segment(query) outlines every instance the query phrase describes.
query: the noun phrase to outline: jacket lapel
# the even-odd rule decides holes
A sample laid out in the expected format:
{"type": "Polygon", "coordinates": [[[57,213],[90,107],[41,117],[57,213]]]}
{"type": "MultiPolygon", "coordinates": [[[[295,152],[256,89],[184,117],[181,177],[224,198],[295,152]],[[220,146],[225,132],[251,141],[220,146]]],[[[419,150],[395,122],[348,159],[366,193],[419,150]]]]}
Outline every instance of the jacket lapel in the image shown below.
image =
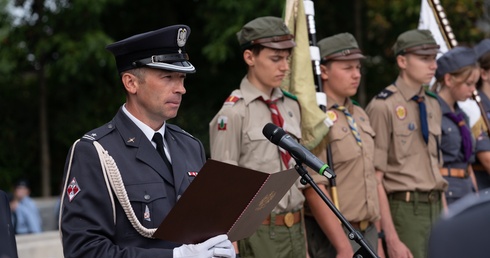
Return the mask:
{"type": "Polygon", "coordinates": [[[151,167],[166,181],[170,184],[174,186],[174,181],[171,174],[163,160],[158,153],[151,143],[146,137],[143,133],[124,113],[121,108],[115,118],[115,122],[118,129],[122,137],[125,141],[127,147],[133,148],[137,148],[136,154],[136,158],[151,167]]]}
{"type": "Polygon", "coordinates": [[[185,166],[186,162],[176,162],[183,158],[185,159],[183,152],[181,148],[182,148],[181,144],[175,136],[172,130],[167,127],[165,131],[165,138],[172,161],[173,175],[175,185],[176,194],[178,194],[178,191],[187,172],[185,166]]]}

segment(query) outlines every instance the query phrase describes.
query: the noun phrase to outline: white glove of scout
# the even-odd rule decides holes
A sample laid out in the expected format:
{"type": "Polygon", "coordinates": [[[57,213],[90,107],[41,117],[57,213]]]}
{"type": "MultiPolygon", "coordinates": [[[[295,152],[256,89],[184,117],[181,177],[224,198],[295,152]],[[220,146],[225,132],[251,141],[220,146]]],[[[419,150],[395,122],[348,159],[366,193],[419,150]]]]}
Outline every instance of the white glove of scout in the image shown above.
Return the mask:
{"type": "Polygon", "coordinates": [[[197,244],[193,245],[191,244],[187,245],[183,245],[179,247],[173,249],[173,258],[209,258],[216,257],[235,258],[236,254],[234,248],[232,244],[228,239],[227,235],[223,234],[209,239],[204,242],[197,244]]]}

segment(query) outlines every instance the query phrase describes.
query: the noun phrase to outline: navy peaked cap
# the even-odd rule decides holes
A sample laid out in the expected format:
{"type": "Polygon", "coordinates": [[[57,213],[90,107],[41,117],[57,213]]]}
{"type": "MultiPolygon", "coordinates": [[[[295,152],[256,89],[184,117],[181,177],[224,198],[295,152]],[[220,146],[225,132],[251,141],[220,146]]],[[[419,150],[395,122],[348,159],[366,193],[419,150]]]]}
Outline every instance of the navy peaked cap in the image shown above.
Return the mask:
{"type": "Polygon", "coordinates": [[[117,68],[120,73],[132,69],[142,67],[147,67],[185,73],[194,73],[196,68],[188,61],[189,59],[185,49],[185,45],[191,31],[187,25],[173,25],[149,32],[138,34],[106,46],[106,49],[113,53],[115,57],[117,68]]]}

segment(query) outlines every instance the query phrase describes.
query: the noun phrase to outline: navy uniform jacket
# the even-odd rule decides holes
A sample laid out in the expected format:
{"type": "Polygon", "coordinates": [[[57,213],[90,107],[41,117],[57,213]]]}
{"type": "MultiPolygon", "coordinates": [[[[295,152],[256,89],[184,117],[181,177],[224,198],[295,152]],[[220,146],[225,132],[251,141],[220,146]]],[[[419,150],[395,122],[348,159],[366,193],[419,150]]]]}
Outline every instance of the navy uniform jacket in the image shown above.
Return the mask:
{"type": "MultiPolygon", "coordinates": [[[[205,162],[205,152],[201,142],[176,126],[166,124],[165,137],[173,164],[173,173],[169,172],[163,160],[143,132],[120,109],[111,122],[86,134],[75,147],[72,165],[68,183],[75,182],[79,191],[70,201],[66,188],[62,207],[61,226],[62,240],[65,257],[172,257],[174,248],[177,244],[157,239],[151,239],[141,236],[130,223],[115,195],[113,196],[116,208],[116,226],[114,223],[112,206],[104,178],[98,155],[93,144],[94,140],[98,141],[115,161],[120,172],[132,207],[141,224],[147,228],[157,228],[175,204],[177,200],[192,181],[194,172],[198,172],[205,162]]],[[[69,156],[65,165],[65,180],[69,160],[69,156]]]]}
{"type": "Polygon", "coordinates": [[[16,243],[14,228],[12,224],[11,213],[9,202],[7,195],[4,191],[0,190],[0,238],[2,242],[0,249],[0,258],[18,258],[16,243]]]}
{"type": "Polygon", "coordinates": [[[480,195],[467,195],[448,207],[448,212],[445,214],[436,222],[431,231],[428,247],[428,258],[437,258],[441,257],[448,258],[473,257],[488,257],[488,244],[490,239],[488,233],[490,230],[490,223],[488,223],[488,214],[490,214],[490,195],[480,192],[480,195]]]}

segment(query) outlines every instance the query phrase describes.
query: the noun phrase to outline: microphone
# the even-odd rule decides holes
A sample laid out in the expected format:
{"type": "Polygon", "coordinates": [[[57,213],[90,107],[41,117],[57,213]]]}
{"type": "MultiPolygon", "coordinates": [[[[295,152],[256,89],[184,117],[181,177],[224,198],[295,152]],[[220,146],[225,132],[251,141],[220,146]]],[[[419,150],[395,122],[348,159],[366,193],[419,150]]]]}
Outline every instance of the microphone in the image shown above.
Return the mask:
{"type": "Polygon", "coordinates": [[[302,162],[317,172],[321,175],[325,176],[330,179],[334,177],[334,173],[330,170],[328,165],[324,163],[304,147],[295,140],[281,128],[271,123],[267,123],[264,127],[262,131],[264,136],[270,141],[274,144],[284,149],[289,152],[292,157],[297,161],[302,162]]]}

